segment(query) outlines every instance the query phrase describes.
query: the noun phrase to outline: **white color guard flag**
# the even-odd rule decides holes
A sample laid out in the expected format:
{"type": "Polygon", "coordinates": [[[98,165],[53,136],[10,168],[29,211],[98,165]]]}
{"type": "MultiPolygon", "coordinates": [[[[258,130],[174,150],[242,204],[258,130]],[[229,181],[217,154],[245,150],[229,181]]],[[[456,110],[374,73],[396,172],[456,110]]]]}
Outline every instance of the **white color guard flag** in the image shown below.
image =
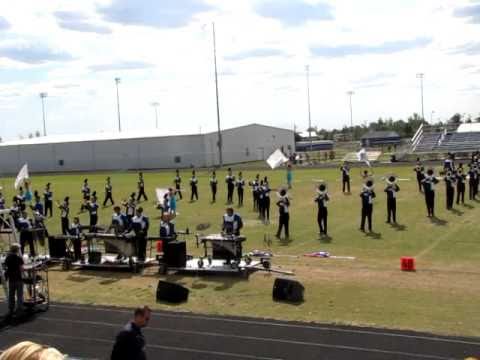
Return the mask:
{"type": "Polygon", "coordinates": [[[17,176],[14,184],[14,188],[17,190],[19,187],[24,185],[25,181],[25,180],[29,179],[28,166],[28,164],[25,164],[20,170],[17,176]]]}
{"type": "Polygon", "coordinates": [[[155,190],[157,199],[159,203],[163,204],[164,198],[164,197],[168,192],[169,194],[169,189],[167,188],[156,188],[155,190]]]}
{"type": "Polygon", "coordinates": [[[365,149],[363,148],[357,153],[357,157],[358,161],[361,161],[366,163],[368,167],[371,167],[371,165],[368,159],[368,155],[365,149]]]}
{"type": "Polygon", "coordinates": [[[288,162],[288,158],[284,155],[280,149],[278,149],[273,153],[272,153],[266,161],[271,168],[274,169],[283,164],[287,162],[288,162]]]}

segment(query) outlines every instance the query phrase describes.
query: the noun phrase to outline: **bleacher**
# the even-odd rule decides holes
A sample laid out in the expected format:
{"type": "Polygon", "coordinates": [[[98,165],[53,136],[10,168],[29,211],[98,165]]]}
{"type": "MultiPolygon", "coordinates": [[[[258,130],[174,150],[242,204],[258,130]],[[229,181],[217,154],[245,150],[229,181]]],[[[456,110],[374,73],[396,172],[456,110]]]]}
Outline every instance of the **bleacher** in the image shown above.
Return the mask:
{"type": "Polygon", "coordinates": [[[425,153],[440,152],[444,153],[451,152],[455,153],[476,151],[480,150],[480,133],[479,129],[473,128],[468,128],[467,131],[461,127],[467,124],[463,124],[459,127],[450,125],[442,127],[423,126],[419,128],[412,141],[412,152],[417,153],[425,153]]]}

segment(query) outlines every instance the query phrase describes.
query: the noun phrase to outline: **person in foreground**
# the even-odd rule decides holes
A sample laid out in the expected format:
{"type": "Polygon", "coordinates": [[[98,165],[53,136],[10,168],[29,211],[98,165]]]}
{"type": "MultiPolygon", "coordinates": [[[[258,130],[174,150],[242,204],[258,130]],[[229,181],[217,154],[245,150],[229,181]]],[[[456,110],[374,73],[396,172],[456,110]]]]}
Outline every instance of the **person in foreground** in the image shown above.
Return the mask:
{"type": "Polygon", "coordinates": [[[137,308],[134,312],[134,318],[117,334],[110,358],[112,360],[147,360],[145,351],[146,342],[141,330],[143,328],[147,326],[151,315],[151,311],[149,307],[145,306],[141,308],[137,308]]]}
{"type": "Polygon", "coordinates": [[[28,341],[23,341],[9,348],[3,352],[0,356],[0,360],[62,360],[67,358],[54,348],[53,348],[28,341]]]}
{"type": "Polygon", "coordinates": [[[12,244],[10,250],[10,251],[5,260],[6,272],[5,274],[8,281],[8,303],[9,315],[12,316],[15,311],[15,304],[19,313],[23,312],[23,284],[22,275],[24,262],[22,257],[20,254],[20,244],[12,244]],[[16,305],[15,295],[17,300],[17,304],[16,305]]]}

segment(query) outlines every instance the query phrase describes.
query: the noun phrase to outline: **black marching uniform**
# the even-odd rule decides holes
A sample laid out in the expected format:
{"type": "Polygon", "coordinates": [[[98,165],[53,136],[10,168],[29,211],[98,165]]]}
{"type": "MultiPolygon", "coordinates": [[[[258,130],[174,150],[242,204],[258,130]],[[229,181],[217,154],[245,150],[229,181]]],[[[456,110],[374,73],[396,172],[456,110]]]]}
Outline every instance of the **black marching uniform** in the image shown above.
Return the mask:
{"type": "Polygon", "coordinates": [[[233,203],[233,195],[235,187],[235,176],[229,174],[226,176],[227,192],[227,203],[229,204],[233,203]]]}
{"type": "Polygon", "coordinates": [[[53,194],[51,190],[46,188],[43,194],[44,196],[44,217],[45,215],[46,217],[49,212],[51,214],[48,216],[52,217],[53,215],[53,194]]]}
{"type": "Polygon", "coordinates": [[[60,213],[61,219],[61,226],[62,234],[64,235],[68,235],[69,233],[69,204],[66,202],[63,203],[63,204],[59,206],[61,211],[61,215],[60,213]]]}
{"type": "Polygon", "coordinates": [[[210,185],[212,196],[212,201],[213,203],[216,202],[216,198],[217,190],[218,180],[216,177],[212,176],[212,177],[210,180],[210,185]]]}
{"type": "Polygon", "coordinates": [[[260,192],[263,198],[262,200],[263,220],[268,223],[269,222],[270,214],[270,205],[271,203],[270,198],[270,194],[271,190],[269,186],[268,182],[264,182],[263,186],[260,187],[260,192]]]}
{"type": "Polygon", "coordinates": [[[289,236],[289,211],[290,201],[287,195],[282,195],[284,196],[281,196],[279,201],[277,201],[277,205],[279,209],[279,224],[278,229],[276,235],[277,238],[281,238],[280,237],[282,229],[283,227],[285,232],[285,236],[288,240],[289,236]]]}
{"type": "Polygon", "coordinates": [[[110,182],[107,182],[105,186],[105,198],[103,204],[104,208],[106,205],[108,200],[109,201],[110,201],[112,206],[113,205],[114,205],[113,195],[113,190],[112,186],[110,182]]]}
{"type": "Polygon", "coordinates": [[[83,202],[80,209],[80,212],[82,212],[87,209],[88,203],[89,198],[90,200],[90,193],[91,191],[89,185],[86,183],[84,183],[81,190],[82,194],[83,202]]]}
{"type": "Polygon", "coordinates": [[[315,197],[315,201],[318,205],[317,222],[320,230],[320,234],[323,235],[327,235],[328,215],[328,210],[327,206],[330,199],[328,193],[325,191],[319,191],[316,198],[315,197]]]}
{"type": "Polygon", "coordinates": [[[259,181],[257,177],[256,179],[249,183],[252,188],[253,202],[253,210],[255,211],[259,211],[259,204],[258,200],[259,188],[259,181]]]}
{"type": "Polygon", "coordinates": [[[350,193],[350,170],[348,166],[347,165],[343,165],[340,170],[341,170],[342,174],[342,192],[345,193],[347,188],[347,192],[350,193]]]}
{"type": "Polygon", "coordinates": [[[244,192],[245,182],[243,178],[239,177],[236,182],[238,199],[238,207],[243,206],[243,202],[244,192]]]}
{"type": "Polygon", "coordinates": [[[456,199],[457,206],[460,202],[464,205],[465,191],[466,187],[465,185],[466,179],[466,175],[462,172],[458,170],[457,171],[456,177],[457,191],[457,201],[456,199]]]}
{"type": "Polygon", "coordinates": [[[424,168],[419,164],[417,164],[417,165],[414,169],[416,176],[419,192],[422,192],[422,181],[424,178],[424,168]]]}
{"type": "Polygon", "coordinates": [[[360,195],[362,201],[361,222],[360,230],[365,232],[365,223],[368,219],[368,228],[371,233],[372,230],[372,226],[373,204],[373,200],[376,196],[376,195],[373,189],[368,187],[364,187],[360,195]]]}
{"type": "Polygon", "coordinates": [[[397,223],[396,218],[396,193],[400,191],[400,187],[395,183],[388,183],[388,184],[384,190],[387,195],[387,223],[391,223],[393,219],[393,223],[397,223]]]}
{"type": "Polygon", "coordinates": [[[446,206],[447,210],[451,210],[453,207],[454,200],[455,196],[455,176],[448,174],[444,179],[446,187],[446,206]]]}
{"type": "Polygon", "coordinates": [[[180,199],[182,199],[181,184],[181,180],[182,182],[180,175],[177,174],[174,180],[176,192],[179,196],[180,199]]]}
{"type": "Polygon", "coordinates": [[[425,198],[427,208],[427,212],[429,217],[434,217],[435,197],[435,186],[439,181],[432,175],[428,175],[421,181],[423,182],[425,198]]]}
{"type": "Polygon", "coordinates": [[[160,239],[166,243],[173,241],[177,238],[176,232],[175,231],[175,227],[173,223],[169,222],[162,221],[160,225],[159,234],[160,239]]]}
{"type": "Polygon", "coordinates": [[[190,178],[191,195],[191,199],[189,200],[193,201],[194,197],[198,202],[198,178],[197,180],[196,176],[192,176],[191,180],[190,178]]]}
{"type": "Polygon", "coordinates": [[[99,206],[96,201],[91,201],[88,205],[88,209],[90,216],[90,225],[91,231],[95,231],[96,227],[98,223],[98,210],[99,206]]]}
{"type": "Polygon", "coordinates": [[[471,200],[475,200],[478,192],[479,176],[478,171],[476,166],[470,166],[470,169],[468,173],[469,177],[469,199],[471,200]]]}
{"type": "Polygon", "coordinates": [[[17,224],[19,231],[20,229],[20,237],[21,253],[24,254],[25,245],[28,243],[30,256],[33,257],[35,256],[34,241],[33,236],[32,225],[29,219],[22,216],[17,220],[17,224]]]}
{"type": "Polygon", "coordinates": [[[136,244],[137,252],[137,256],[140,261],[145,261],[146,257],[147,237],[149,226],[149,221],[147,217],[143,215],[133,217],[132,222],[132,227],[135,233],[136,244]]]}
{"type": "Polygon", "coordinates": [[[137,203],[143,196],[143,200],[148,201],[148,197],[146,196],[145,189],[145,184],[143,178],[144,177],[140,178],[137,184],[138,190],[137,203]]]}
{"type": "Polygon", "coordinates": [[[81,259],[81,233],[82,225],[79,223],[72,223],[70,229],[69,228],[70,235],[74,236],[75,238],[71,241],[73,242],[74,256],[74,260],[76,261],[80,261],[81,259]]]}

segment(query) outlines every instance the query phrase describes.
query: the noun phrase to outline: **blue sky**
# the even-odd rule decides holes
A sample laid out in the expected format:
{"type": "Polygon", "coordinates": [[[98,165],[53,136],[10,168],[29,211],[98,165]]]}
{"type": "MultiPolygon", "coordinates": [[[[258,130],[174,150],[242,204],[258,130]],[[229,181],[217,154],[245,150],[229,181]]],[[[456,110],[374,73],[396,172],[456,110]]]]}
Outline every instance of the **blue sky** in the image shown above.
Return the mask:
{"type": "Polygon", "coordinates": [[[425,118],[446,119],[456,112],[479,116],[480,105],[480,0],[363,0],[251,0],[233,1],[211,0],[19,0],[0,3],[0,134],[4,141],[42,129],[40,92],[47,92],[47,130],[49,134],[105,132],[115,131],[117,126],[115,77],[121,77],[120,90],[122,126],[126,131],[154,129],[155,112],[151,102],[157,102],[161,127],[165,134],[191,133],[216,130],[216,113],[212,45],[212,22],[216,23],[221,117],[224,128],[255,122],[304,130],[308,125],[305,66],[310,65],[312,108],[312,123],[320,128],[342,127],[350,122],[347,91],[353,90],[354,123],[363,124],[381,117],[405,118],[421,109],[418,73],[425,73],[425,118]]]}

